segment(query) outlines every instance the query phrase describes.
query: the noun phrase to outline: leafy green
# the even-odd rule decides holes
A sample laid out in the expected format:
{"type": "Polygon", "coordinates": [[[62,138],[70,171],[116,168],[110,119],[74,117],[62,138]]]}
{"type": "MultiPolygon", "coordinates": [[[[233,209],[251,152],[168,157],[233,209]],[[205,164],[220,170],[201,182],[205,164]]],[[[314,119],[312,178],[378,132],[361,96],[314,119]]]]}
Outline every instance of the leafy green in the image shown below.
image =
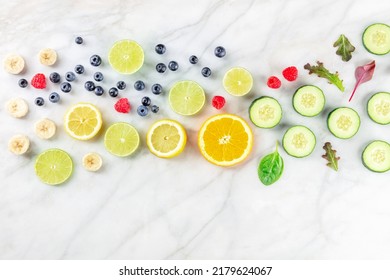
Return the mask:
{"type": "Polygon", "coordinates": [[[338,162],[340,159],[340,157],[336,157],[336,150],[333,150],[330,142],[326,142],[323,147],[324,151],[325,149],[325,154],[321,156],[328,161],[327,166],[335,170],[336,171],[338,171],[338,162]]]}
{"type": "Polygon", "coordinates": [[[337,41],[334,42],[333,47],[338,47],[336,54],[342,57],[342,60],[347,62],[348,61],[352,58],[352,54],[351,54],[355,49],[355,47],[353,46],[345,35],[341,34],[337,40],[337,41]]]}
{"type": "Polygon", "coordinates": [[[344,92],[344,88],[343,84],[338,75],[338,72],[334,73],[330,73],[328,69],[325,68],[322,62],[317,61],[318,66],[313,65],[312,67],[308,62],[305,66],[304,64],[304,69],[309,70],[309,74],[313,74],[312,73],[316,74],[320,77],[325,78],[327,79],[329,83],[333,84],[338,87],[340,91],[344,92]]]}
{"type": "Polygon", "coordinates": [[[272,184],[276,182],[281,176],[283,172],[284,168],[284,163],[282,158],[278,152],[278,141],[274,152],[263,157],[260,162],[258,168],[258,176],[260,180],[263,184],[267,186],[272,184]]]}

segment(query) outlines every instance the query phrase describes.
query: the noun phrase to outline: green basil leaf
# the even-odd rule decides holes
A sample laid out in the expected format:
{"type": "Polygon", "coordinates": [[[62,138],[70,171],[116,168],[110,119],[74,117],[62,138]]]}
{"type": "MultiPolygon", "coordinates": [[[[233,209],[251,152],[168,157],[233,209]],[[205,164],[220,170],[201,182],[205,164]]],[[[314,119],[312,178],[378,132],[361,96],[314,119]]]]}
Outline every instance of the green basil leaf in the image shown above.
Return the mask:
{"type": "Polygon", "coordinates": [[[262,158],[259,164],[258,169],[258,175],[260,180],[263,184],[267,186],[272,184],[276,182],[281,176],[283,172],[284,168],[284,163],[282,158],[278,152],[278,145],[277,143],[275,152],[269,154],[262,158]]]}

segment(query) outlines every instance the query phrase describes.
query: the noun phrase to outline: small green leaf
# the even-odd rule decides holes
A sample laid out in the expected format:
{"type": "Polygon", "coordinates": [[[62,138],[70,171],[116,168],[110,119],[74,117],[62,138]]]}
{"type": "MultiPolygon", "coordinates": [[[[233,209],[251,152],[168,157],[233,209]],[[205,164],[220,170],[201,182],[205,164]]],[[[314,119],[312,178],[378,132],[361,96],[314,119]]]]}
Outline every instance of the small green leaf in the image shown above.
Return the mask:
{"type": "Polygon", "coordinates": [[[258,168],[258,175],[260,180],[263,184],[267,186],[272,184],[276,182],[281,176],[283,172],[284,168],[284,163],[282,158],[278,152],[278,143],[276,143],[276,147],[275,152],[274,152],[263,157],[260,162],[258,168]]]}
{"type": "Polygon", "coordinates": [[[330,142],[326,142],[323,147],[324,151],[325,149],[325,154],[321,156],[328,161],[327,166],[335,170],[336,171],[338,171],[338,162],[340,159],[340,157],[336,157],[336,150],[333,150],[330,142]]]}
{"type": "Polygon", "coordinates": [[[345,35],[341,34],[336,42],[334,42],[333,47],[338,47],[336,54],[342,57],[342,60],[347,62],[348,61],[352,58],[352,54],[351,54],[355,49],[355,47],[353,46],[345,35]]]}
{"type": "Polygon", "coordinates": [[[333,84],[338,87],[340,91],[344,92],[344,90],[343,81],[339,79],[338,72],[334,73],[330,73],[328,69],[325,68],[322,62],[317,61],[317,66],[313,65],[312,67],[308,62],[305,66],[304,64],[304,69],[309,70],[309,74],[313,73],[319,76],[320,77],[327,79],[329,83],[333,84]]]}

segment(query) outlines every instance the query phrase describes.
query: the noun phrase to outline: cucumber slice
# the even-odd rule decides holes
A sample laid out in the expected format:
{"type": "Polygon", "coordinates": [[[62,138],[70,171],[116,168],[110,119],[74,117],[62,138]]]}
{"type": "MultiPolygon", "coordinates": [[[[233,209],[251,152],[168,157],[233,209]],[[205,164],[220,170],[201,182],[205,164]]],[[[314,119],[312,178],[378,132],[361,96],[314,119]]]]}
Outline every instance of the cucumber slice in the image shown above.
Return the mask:
{"type": "Polygon", "coordinates": [[[288,154],[294,157],[300,158],[305,157],[311,154],[315,148],[316,142],[316,138],[313,132],[307,127],[298,125],[299,126],[294,126],[289,128],[286,132],[283,137],[282,143],[283,147],[288,154]]]}
{"type": "Polygon", "coordinates": [[[310,85],[306,85],[297,89],[293,97],[293,106],[296,112],[304,116],[311,117],[318,115],[323,109],[325,105],[325,97],[322,90],[316,86],[310,85]]]}
{"type": "Polygon", "coordinates": [[[360,118],[357,112],[351,108],[345,107],[336,108],[336,109],[329,113],[327,121],[328,128],[331,133],[335,136],[342,139],[347,139],[352,137],[356,134],[359,129],[360,125],[360,118]]]}
{"type": "Polygon", "coordinates": [[[376,23],[367,27],[364,32],[362,38],[363,44],[366,49],[371,53],[378,55],[382,55],[386,54],[390,52],[390,26],[382,23],[376,23]]]}
{"type": "Polygon", "coordinates": [[[379,92],[375,94],[369,99],[369,100],[367,104],[367,111],[370,118],[375,122],[379,124],[385,125],[390,123],[390,93],[386,92],[379,92]]]}
{"type": "Polygon", "coordinates": [[[366,146],[362,154],[362,160],[365,167],[372,171],[377,172],[385,172],[390,170],[390,144],[384,141],[376,140],[366,146]]]}
{"type": "Polygon", "coordinates": [[[261,128],[271,128],[275,126],[280,123],[282,116],[282,110],[281,106],[277,100],[271,97],[264,96],[254,100],[251,104],[249,108],[249,116],[252,122],[257,126],[261,128]]]}

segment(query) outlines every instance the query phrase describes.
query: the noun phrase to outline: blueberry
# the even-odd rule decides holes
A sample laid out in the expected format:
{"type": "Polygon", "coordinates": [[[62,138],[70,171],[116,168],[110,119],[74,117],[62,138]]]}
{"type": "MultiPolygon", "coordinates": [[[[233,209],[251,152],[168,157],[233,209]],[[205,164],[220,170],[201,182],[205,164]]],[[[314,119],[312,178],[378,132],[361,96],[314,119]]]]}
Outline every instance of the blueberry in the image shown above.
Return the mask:
{"type": "Polygon", "coordinates": [[[74,71],[78,74],[83,74],[84,72],[84,66],[82,65],[76,65],[74,69],[74,71]]]}
{"type": "Polygon", "coordinates": [[[23,88],[27,87],[28,83],[29,82],[25,79],[20,79],[18,83],[21,88],[23,88]]]}
{"type": "Polygon", "coordinates": [[[126,83],[123,81],[118,81],[116,85],[119,90],[124,90],[126,87],[126,83]]]}
{"type": "Polygon", "coordinates": [[[151,104],[151,99],[149,97],[145,96],[141,99],[141,104],[145,106],[150,106],[151,104]]]}
{"type": "Polygon", "coordinates": [[[67,82],[62,82],[60,86],[61,90],[62,91],[66,93],[70,92],[72,87],[71,88],[71,84],[67,82]]]}
{"type": "Polygon", "coordinates": [[[43,106],[44,104],[44,99],[41,97],[37,97],[34,102],[37,106],[43,106]]]}
{"type": "Polygon", "coordinates": [[[159,63],[156,65],[156,69],[158,73],[163,73],[165,72],[167,67],[166,66],[164,63],[159,63]]]}
{"type": "Polygon", "coordinates": [[[101,72],[97,72],[95,73],[94,74],[94,80],[98,82],[99,82],[103,81],[104,77],[102,73],[101,72]]]}
{"type": "Polygon", "coordinates": [[[211,75],[211,71],[210,68],[206,67],[205,67],[203,68],[202,68],[201,72],[204,77],[209,77],[211,75]]]}
{"type": "Polygon", "coordinates": [[[83,38],[81,37],[76,37],[75,39],[75,43],[78,44],[82,44],[83,42],[83,38]]]}
{"type": "Polygon", "coordinates": [[[198,59],[197,56],[193,55],[189,57],[189,62],[192,64],[197,64],[198,63],[198,59]]]}
{"type": "Polygon", "coordinates": [[[52,72],[49,76],[50,81],[53,83],[59,83],[60,81],[60,74],[56,72],[52,72]]]}
{"type": "Polygon", "coordinates": [[[161,44],[157,44],[155,47],[155,50],[157,54],[161,54],[160,55],[165,53],[166,49],[165,45],[161,44]]]}
{"type": "Polygon", "coordinates": [[[95,87],[95,84],[91,81],[87,81],[86,83],[85,81],[84,88],[88,91],[94,91],[95,87]]]}
{"type": "Polygon", "coordinates": [[[217,57],[221,58],[225,56],[226,54],[226,52],[225,48],[221,46],[217,46],[214,51],[214,53],[217,57]]]}
{"type": "Polygon", "coordinates": [[[98,55],[93,55],[90,57],[90,61],[91,65],[96,67],[100,65],[102,61],[100,56],[98,55]]]}
{"type": "Polygon", "coordinates": [[[134,88],[138,91],[144,90],[145,89],[145,85],[143,81],[139,80],[134,83],[134,88]]]}
{"type": "Polygon", "coordinates": [[[179,67],[178,63],[175,61],[170,61],[168,65],[168,68],[172,71],[176,71],[179,67]]]}
{"type": "Polygon", "coordinates": [[[74,73],[72,72],[67,72],[65,75],[65,79],[69,82],[70,82],[74,81],[76,77],[74,73]]]}
{"type": "Polygon", "coordinates": [[[149,111],[148,107],[144,106],[145,105],[140,105],[137,109],[137,113],[141,116],[143,117],[147,115],[148,115],[149,111]]]}
{"type": "Polygon", "coordinates": [[[162,86],[159,84],[153,84],[152,87],[152,93],[156,95],[158,95],[162,93],[162,86]]]}
{"type": "Polygon", "coordinates": [[[157,113],[159,111],[159,107],[157,105],[153,105],[152,107],[151,105],[151,110],[153,113],[157,113]]]}
{"type": "Polygon", "coordinates": [[[60,95],[56,92],[52,92],[49,96],[49,101],[53,103],[55,103],[59,102],[60,98],[60,95]]]}
{"type": "Polygon", "coordinates": [[[100,96],[104,94],[104,89],[100,86],[96,86],[94,91],[97,96],[100,96]]]}
{"type": "Polygon", "coordinates": [[[117,97],[118,95],[118,89],[114,87],[113,87],[109,89],[109,95],[112,97],[117,97]]]}

